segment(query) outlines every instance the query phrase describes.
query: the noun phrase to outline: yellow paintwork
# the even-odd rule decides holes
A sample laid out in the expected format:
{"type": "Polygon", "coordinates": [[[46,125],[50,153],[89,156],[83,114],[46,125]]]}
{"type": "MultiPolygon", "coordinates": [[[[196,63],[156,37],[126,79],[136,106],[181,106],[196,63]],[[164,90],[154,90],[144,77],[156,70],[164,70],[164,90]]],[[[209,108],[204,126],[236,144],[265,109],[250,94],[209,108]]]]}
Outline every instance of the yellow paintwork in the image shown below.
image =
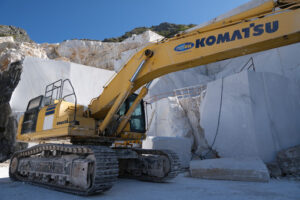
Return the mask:
{"type": "Polygon", "coordinates": [[[18,125],[18,127],[16,139],[20,141],[22,141],[22,139],[20,139],[22,126],[23,121],[24,117],[24,115],[22,115],[19,120],[18,125]]]}
{"type": "Polygon", "coordinates": [[[89,108],[91,112],[91,116],[97,119],[104,119],[105,122],[100,129],[104,130],[109,123],[117,109],[128,96],[143,85],[156,78],[164,75],[168,73],[198,66],[214,62],[248,54],[286,45],[295,43],[300,41],[300,9],[292,9],[294,10],[275,8],[279,11],[275,11],[273,0],[256,9],[253,9],[252,12],[247,12],[223,20],[226,24],[215,23],[191,32],[180,35],[165,41],[150,45],[146,47],[134,55],[129,61],[111,81],[104,89],[101,95],[90,103],[89,108]],[[250,24],[264,24],[276,21],[278,21],[279,26],[277,31],[273,33],[265,33],[258,36],[240,39],[215,45],[198,48],[192,48],[186,51],[178,52],[173,49],[179,45],[190,42],[195,43],[196,39],[207,38],[213,35],[223,34],[227,32],[232,36],[233,32],[250,26],[250,24]],[[140,64],[145,58],[146,62],[133,84],[129,81],[135,72],[140,64]],[[154,53],[153,57],[147,59],[143,54],[146,49],[151,49],[154,53]],[[235,23],[230,22],[235,19],[235,23]]]}
{"type": "Polygon", "coordinates": [[[120,123],[116,132],[117,136],[118,135],[123,131],[126,126],[127,123],[129,126],[128,120],[129,122],[130,117],[143,98],[145,97],[148,92],[148,89],[145,87],[143,87],[140,92],[136,99],[135,100],[132,104],[131,106],[124,116],[122,116],[122,118],[121,123],[120,123]]]}
{"type": "MultiPolygon", "coordinates": [[[[281,2],[286,2],[294,4],[293,7],[282,9],[272,0],[255,8],[186,33],[180,34],[174,37],[148,46],[136,53],[104,89],[100,96],[92,100],[89,106],[89,112],[84,112],[82,106],[78,106],[78,110],[76,119],[81,125],[73,125],[70,123],[58,124],[66,120],[69,122],[73,120],[74,104],[62,101],[58,101],[55,110],[53,124],[53,129],[47,130],[43,130],[43,126],[47,107],[43,108],[39,113],[36,132],[21,135],[20,131],[23,117],[19,123],[18,134],[17,139],[22,141],[31,140],[40,140],[49,138],[66,137],[97,137],[102,134],[116,114],[122,104],[127,98],[131,94],[145,84],[156,78],[169,73],[227,59],[299,42],[300,40],[300,17],[299,0],[281,0],[281,2]],[[130,81],[142,61],[146,61],[134,81],[130,81]],[[154,53],[152,57],[146,57],[144,53],[146,49],[150,49],[154,53]],[[257,27],[264,29],[262,33],[258,34],[257,27]],[[181,51],[176,51],[175,49],[182,46],[185,49],[181,51]],[[251,34],[247,36],[246,31],[248,27],[251,34]],[[230,39],[224,39],[227,33],[230,39]],[[220,37],[221,38],[218,43],[215,39],[220,37]],[[269,31],[266,31],[268,23],[269,31]],[[278,24],[277,29],[273,28],[278,24]]],[[[137,141],[145,137],[145,133],[136,133],[130,132],[130,127],[128,119],[134,109],[130,108],[120,125],[114,139],[118,140],[137,141]]],[[[140,95],[140,97],[144,96],[144,89],[140,95]]]]}
{"type": "Polygon", "coordinates": [[[52,126],[53,129],[43,130],[44,121],[47,108],[51,106],[46,106],[39,111],[36,128],[36,132],[31,133],[21,134],[21,130],[23,121],[23,115],[19,121],[18,128],[17,140],[22,141],[31,141],[42,140],[50,138],[55,138],[77,136],[92,136],[92,137],[96,136],[95,127],[95,120],[91,118],[87,118],[83,117],[83,106],[79,105],[77,107],[77,115],[76,119],[80,125],[74,125],[69,122],[72,122],[74,118],[74,104],[69,102],[63,101],[58,101],[54,103],[56,104],[52,126]]]}
{"type": "MultiPolygon", "coordinates": [[[[52,129],[43,130],[44,120],[46,115],[46,110],[53,105],[46,106],[39,111],[36,128],[36,131],[31,133],[21,134],[22,125],[24,116],[21,116],[18,125],[17,140],[25,142],[34,141],[42,141],[47,140],[64,139],[74,137],[88,137],[97,139],[99,137],[96,130],[96,121],[92,118],[83,117],[83,106],[77,104],[77,110],[76,119],[79,123],[79,125],[74,125],[70,123],[74,118],[74,104],[69,102],[63,101],[56,101],[55,104],[56,104],[53,115],[54,115],[52,126],[52,129]]],[[[140,140],[145,138],[145,133],[140,133],[130,132],[130,126],[131,125],[127,124],[121,137],[125,140],[140,140]]]]}

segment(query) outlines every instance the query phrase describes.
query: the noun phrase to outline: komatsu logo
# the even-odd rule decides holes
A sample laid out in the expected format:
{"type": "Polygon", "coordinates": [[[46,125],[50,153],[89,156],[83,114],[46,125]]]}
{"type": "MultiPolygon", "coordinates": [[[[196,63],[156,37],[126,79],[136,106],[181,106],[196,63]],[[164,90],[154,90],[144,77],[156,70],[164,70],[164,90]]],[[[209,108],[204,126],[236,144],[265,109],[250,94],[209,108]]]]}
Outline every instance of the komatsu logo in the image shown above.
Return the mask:
{"type": "Polygon", "coordinates": [[[174,50],[177,51],[184,51],[190,49],[194,47],[194,43],[188,42],[186,43],[181,44],[177,46],[176,46],[174,50]]]}
{"type": "Polygon", "coordinates": [[[259,36],[265,33],[269,33],[269,34],[273,33],[277,31],[279,27],[279,23],[276,19],[276,21],[270,22],[263,24],[258,24],[252,23],[247,27],[240,30],[234,30],[232,34],[228,32],[216,35],[212,35],[207,37],[199,38],[201,39],[196,39],[195,43],[189,42],[184,43],[179,45],[174,48],[175,51],[185,51],[194,47],[197,48],[216,45],[227,42],[230,42],[247,38],[259,36]]]}

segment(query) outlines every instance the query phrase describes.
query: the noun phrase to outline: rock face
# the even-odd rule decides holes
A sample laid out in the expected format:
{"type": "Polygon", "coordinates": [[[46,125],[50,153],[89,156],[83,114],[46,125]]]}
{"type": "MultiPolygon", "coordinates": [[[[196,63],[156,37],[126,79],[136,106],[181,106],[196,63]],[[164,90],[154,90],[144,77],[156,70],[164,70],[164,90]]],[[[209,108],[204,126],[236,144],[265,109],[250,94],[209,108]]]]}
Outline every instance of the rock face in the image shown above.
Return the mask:
{"type": "Polygon", "coordinates": [[[9,156],[11,153],[12,144],[14,139],[13,137],[15,136],[14,133],[9,133],[9,128],[11,128],[11,116],[10,118],[11,111],[10,107],[8,103],[5,103],[0,106],[1,111],[0,114],[0,146],[1,150],[0,155],[0,162],[2,162],[6,160],[9,156]]]}
{"type": "Polygon", "coordinates": [[[122,66],[130,59],[132,55],[144,47],[150,42],[155,42],[163,39],[163,37],[151,31],[147,31],[142,34],[138,35],[134,35],[121,42],[103,42],[99,41],[77,40],[68,40],[59,44],[55,49],[57,55],[57,59],[61,59],[63,58],[76,63],[85,65],[92,66],[104,69],[119,71],[122,66]]]}
{"type": "Polygon", "coordinates": [[[149,30],[139,35],[134,34],[129,38],[121,42],[106,42],[87,40],[67,40],[61,43],[55,44],[37,44],[32,42],[27,36],[26,32],[21,29],[11,26],[0,26],[0,44],[8,42],[4,48],[20,51],[27,51],[26,54],[35,57],[67,61],[99,68],[118,71],[131,57],[135,53],[150,43],[159,41],[163,39],[163,37],[149,30]],[[39,51],[40,55],[36,55],[39,51]]]}
{"type": "Polygon", "coordinates": [[[236,158],[221,158],[219,159],[193,160],[190,164],[190,173],[192,177],[208,179],[226,180],[243,181],[248,181],[269,182],[269,174],[268,170],[265,165],[260,159],[248,158],[242,158],[244,159],[236,158]]]}
{"type": "Polygon", "coordinates": [[[17,122],[11,112],[10,105],[7,103],[0,105],[0,150],[1,148],[0,155],[0,162],[2,162],[8,159],[14,152],[27,147],[27,144],[23,143],[17,143],[15,142],[17,122]]]}
{"type": "Polygon", "coordinates": [[[299,132],[300,126],[297,120],[300,116],[299,112],[300,106],[299,100],[300,96],[299,92],[300,88],[296,83],[282,76],[266,72],[242,72],[208,84],[205,98],[201,106],[201,120],[200,125],[205,131],[205,136],[210,146],[218,152],[220,157],[234,157],[238,156],[259,157],[265,162],[270,162],[275,160],[277,152],[283,149],[299,144],[300,138],[299,132]]]}
{"type": "MultiPolygon", "coordinates": [[[[264,72],[250,72],[244,71],[218,80],[209,82],[202,97],[188,97],[180,99],[179,96],[166,98],[153,102],[151,106],[147,106],[147,110],[149,123],[148,135],[157,136],[179,136],[189,138],[192,142],[191,151],[196,155],[205,157],[206,153],[211,153],[211,148],[217,152],[217,156],[224,157],[249,156],[259,157],[265,162],[270,162],[274,160],[278,151],[299,144],[300,139],[298,134],[300,129],[299,124],[296,119],[300,118],[298,110],[300,109],[299,98],[299,86],[296,82],[285,77],[274,73],[264,72]]],[[[188,96],[187,93],[183,96],[188,96]]]]}
{"type": "Polygon", "coordinates": [[[133,35],[125,40],[121,42],[105,42],[89,40],[67,40],[61,43],[57,44],[49,44],[45,43],[38,46],[46,52],[49,59],[62,60],[95,67],[105,69],[119,71],[127,62],[133,55],[148,44],[152,42],[162,41],[163,37],[151,31],[147,31],[139,35],[133,35]]]}
{"type": "Polygon", "coordinates": [[[21,72],[22,68],[21,61],[17,60],[17,61],[13,62],[6,66],[2,65],[3,72],[1,69],[0,72],[0,162],[2,162],[9,158],[12,153],[17,149],[22,147],[25,145],[16,144],[15,141],[17,123],[15,119],[11,114],[11,109],[9,104],[12,94],[20,79],[21,72]]]}
{"type": "Polygon", "coordinates": [[[10,101],[12,93],[17,85],[20,79],[21,72],[22,66],[20,65],[22,65],[21,61],[16,61],[12,63],[10,63],[8,70],[4,69],[0,75],[0,105],[7,103],[10,101]]]}
{"type": "Polygon", "coordinates": [[[285,149],[277,153],[277,161],[284,175],[292,175],[300,177],[300,145],[298,145],[291,148],[285,149]]]}
{"type": "Polygon", "coordinates": [[[178,99],[180,105],[183,109],[187,117],[192,128],[192,132],[194,141],[193,147],[193,151],[196,155],[200,155],[200,156],[204,155],[204,152],[207,151],[208,147],[207,140],[206,142],[204,131],[202,127],[200,125],[200,105],[205,95],[201,96],[202,95],[194,97],[188,98],[184,98],[178,99]]]}
{"type": "Polygon", "coordinates": [[[11,63],[17,62],[23,60],[25,56],[29,56],[43,58],[48,58],[46,53],[43,49],[39,47],[39,45],[35,43],[21,42],[16,42],[10,37],[0,37],[0,61],[1,71],[8,70],[11,63]]]}
{"type": "MultiPolygon", "coordinates": [[[[35,44],[26,42],[22,43],[13,41],[15,40],[11,37],[0,37],[0,116],[0,150],[0,162],[6,160],[15,150],[26,147],[26,145],[18,143],[15,143],[15,138],[17,123],[14,116],[13,117],[9,103],[11,99],[12,94],[19,82],[22,70],[22,63],[25,56],[31,56],[42,57],[46,58],[46,53],[35,44]]],[[[19,29],[11,29],[16,31],[19,29]]],[[[21,37],[19,40],[23,40],[21,37]]]]}
{"type": "Polygon", "coordinates": [[[26,42],[22,43],[18,42],[14,42],[13,37],[0,37],[0,105],[7,103],[10,101],[12,93],[17,85],[19,81],[22,70],[22,63],[26,55],[27,56],[32,56],[42,58],[47,58],[46,52],[41,49],[34,43],[28,43],[26,42]]]}
{"type": "Polygon", "coordinates": [[[194,24],[185,25],[179,24],[174,24],[165,22],[156,26],[146,27],[137,27],[121,36],[116,38],[108,38],[103,40],[103,42],[121,42],[128,38],[132,37],[134,35],[138,35],[143,33],[146,31],[150,30],[155,32],[160,35],[165,36],[163,37],[169,38],[182,31],[186,30],[195,26],[194,24]]]}
{"type": "Polygon", "coordinates": [[[4,37],[11,36],[13,37],[15,41],[20,42],[32,42],[32,41],[27,34],[28,33],[24,30],[20,28],[12,26],[0,25],[0,37],[4,37]]]}
{"type": "Polygon", "coordinates": [[[151,136],[176,137],[180,137],[187,138],[190,142],[189,148],[193,155],[202,157],[207,151],[208,147],[202,127],[200,125],[200,115],[199,106],[204,96],[197,96],[192,98],[186,99],[180,99],[176,97],[172,97],[166,98],[154,103],[150,106],[147,107],[147,110],[149,122],[149,127],[147,135],[151,136]],[[159,111],[160,115],[157,114],[159,111]]]}

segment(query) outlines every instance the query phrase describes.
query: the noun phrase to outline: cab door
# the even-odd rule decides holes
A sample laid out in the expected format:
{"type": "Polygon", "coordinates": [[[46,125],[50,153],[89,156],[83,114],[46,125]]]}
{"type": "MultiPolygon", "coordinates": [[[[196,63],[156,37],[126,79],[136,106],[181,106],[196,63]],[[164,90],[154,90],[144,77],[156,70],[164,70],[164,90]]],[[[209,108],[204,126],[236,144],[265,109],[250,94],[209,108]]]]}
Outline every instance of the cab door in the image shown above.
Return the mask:
{"type": "Polygon", "coordinates": [[[30,100],[27,107],[26,111],[24,114],[23,122],[22,125],[21,134],[24,134],[34,132],[36,131],[36,127],[38,116],[40,109],[42,106],[43,98],[44,96],[42,95],[40,96],[39,96],[30,100]]]}
{"type": "MultiPolygon", "coordinates": [[[[132,132],[145,133],[146,129],[144,105],[143,100],[142,100],[138,106],[136,108],[134,112],[133,112],[129,121],[130,127],[130,132],[132,132]]],[[[133,95],[129,96],[121,107],[119,113],[120,117],[121,116],[125,115],[136,98],[138,96],[135,94],[131,94],[133,95]]]]}

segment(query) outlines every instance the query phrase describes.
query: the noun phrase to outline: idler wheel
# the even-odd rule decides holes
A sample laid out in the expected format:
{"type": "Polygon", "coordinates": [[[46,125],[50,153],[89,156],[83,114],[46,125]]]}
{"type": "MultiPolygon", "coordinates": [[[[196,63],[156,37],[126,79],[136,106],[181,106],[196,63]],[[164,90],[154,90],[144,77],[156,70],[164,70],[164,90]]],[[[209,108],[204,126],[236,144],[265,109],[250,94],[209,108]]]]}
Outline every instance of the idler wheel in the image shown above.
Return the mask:
{"type": "Polygon", "coordinates": [[[14,157],[11,162],[10,165],[10,171],[12,174],[16,173],[18,166],[18,159],[15,157],[14,157]]]}

